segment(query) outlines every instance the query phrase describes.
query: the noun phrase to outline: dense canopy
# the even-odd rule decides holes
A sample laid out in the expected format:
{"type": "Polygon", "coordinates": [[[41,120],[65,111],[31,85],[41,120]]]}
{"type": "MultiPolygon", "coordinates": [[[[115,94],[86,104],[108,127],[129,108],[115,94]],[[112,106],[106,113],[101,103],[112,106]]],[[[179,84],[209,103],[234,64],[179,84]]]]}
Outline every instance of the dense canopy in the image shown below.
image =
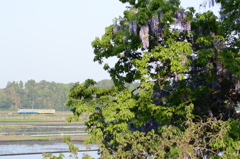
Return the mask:
{"type": "Polygon", "coordinates": [[[109,88],[92,87],[96,84],[93,80],[88,80],[83,84],[77,84],[71,89],[67,104],[75,114],[67,120],[76,120],[84,112],[90,113],[90,117],[87,123],[89,133],[91,137],[88,143],[99,143],[101,158],[227,158],[239,158],[240,142],[239,134],[240,128],[239,118],[235,109],[239,103],[240,79],[240,62],[239,58],[240,52],[240,26],[240,2],[236,0],[215,0],[221,4],[221,17],[219,18],[210,11],[196,14],[194,8],[181,9],[179,0],[120,0],[121,2],[130,4],[124,12],[124,17],[115,18],[114,23],[106,28],[105,33],[101,38],[97,37],[92,43],[95,56],[94,60],[104,65],[104,69],[109,72],[116,86],[109,88]],[[110,57],[119,58],[114,67],[110,67],[105,61],[110,57]],[[133,90],[129,89],[125,83],[140,81],[140,86],[133,90]]]}

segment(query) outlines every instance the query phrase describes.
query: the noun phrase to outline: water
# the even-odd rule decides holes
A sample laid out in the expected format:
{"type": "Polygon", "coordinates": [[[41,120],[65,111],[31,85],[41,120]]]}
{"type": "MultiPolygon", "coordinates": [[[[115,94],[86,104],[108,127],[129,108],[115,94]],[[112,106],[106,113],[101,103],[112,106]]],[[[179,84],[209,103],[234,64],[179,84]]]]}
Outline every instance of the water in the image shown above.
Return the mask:
{"type": "Polygon", "coordinates": [[[0,159],[42,159],[43,157],[39,155],[21,155],[23,156],[17,155],[19,156],[0,156],[0,159]]]}
{"type": "MultiPolygon", "coordinates": [[[[42,155],[36,154],[38,155],[24,155],[8,156],[0,156],[0,159],[43,159],[42,155]]],[[[84,152],[89,155],[90,155],[90,156],[95,158],[96,159],[100,156],[96,154],[98,153],[96,152],[84,152]]],[[[70,157],[70,153],[61,153],[64,154],[65,158],[66,159],[72,159],[74,158],[70,157]]],[[[81,159],[83,157],[83,153],[79,153],[78,158],[81,159]]],[[[58,154],[53,154],[56,156],[60,155],[57,153],[58,154]]]]}
{"type": "MultiPolygon", "coordinates": [[[[64,141],[58,140],[50,141],[1,141],[0,144],[0,155],[12,155],[10,156],[0,156],[0,159],[33,159],[31,158],[38,159],[42,159],[42,153],[68,151],[68,145],[63,142],[64,141]],[[22,155],[17,155],[22,153],[38,153],[40,154],[22,155]]],[[[83,154],[84,153],[88,154],[95,158],[98,158],[99,156],[96,151],[87,151],[86,145],[79,141],[72,141],[75,146],[79,147],[79,150],[86,150],[86,151],[82,152],[79,152],[78,158],[82,158],[83,154]]],[[[97,149],[99,148],[95,145],[89,145],[90,149],[97,149]]],[[[70,158],[70,153],[68,153],[64,152],[65,158],[70,158]]],[[[60,154],[58,153],[52,153],[57,156],[60,154]]]]}
{"type": "MultiPolygon", "coordinates": [[[[64,152],[65,158],[69,158],[70,153],[66,153],[69,149],[67,144],[66,144],[61,140],[32,140],[6,141],[9,139],[29,139],[34,138],[40,139],[48,137],[58,138],[62,138],[64,136],[79,137],[84,136],[88,136],[85,130],[86,126],[82,123],[69,123],[62,121],[4,121],[0,121],[0,139],[5,140],[0,142],[0,159],[42,159],[42,153],[57,152],[60,153],[52,153],[57,156],[62,152],[64,152]],[[24,153],[29,155],[19,155],[24,153]],[[38,154],[29,154],[31,153],[40,153],[38,154]]],[[[82,158],[84,152],[90,155],[95,158],[99,157],[96,151],[79,152],[78,158],[82,158]]],[[[73,141],[73,144],[79,148],[79,150],[86,150],[86,146],[80,141],[73,141]]],[[[90,145],[90,149],[98,149],[97,145],[90,145]]]]}

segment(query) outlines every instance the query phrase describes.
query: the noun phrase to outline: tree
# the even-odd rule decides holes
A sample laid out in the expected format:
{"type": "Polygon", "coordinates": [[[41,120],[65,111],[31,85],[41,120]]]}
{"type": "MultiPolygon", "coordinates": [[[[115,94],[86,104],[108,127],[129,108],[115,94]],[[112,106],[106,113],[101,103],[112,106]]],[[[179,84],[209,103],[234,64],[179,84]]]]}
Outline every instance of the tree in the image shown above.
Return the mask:
{"type": "MultiPolygon", "coordinates": [[[[96,81],[88,80],[83,84],[76,84],[70,91],[67,104],[73,112],[73,116],[69,117],[69,121],[78,120],[80,115],[85,112],[90,114],[89,120],[86,124],[91,139],[86,142],[99,144],[99,151],[102,158],[227,158],[235,158],[240,157],[239,135],[240,125],[235,109],[240,100],[239,96],[240,84],[239,38],[231,39],[233,33],[237,32],[239,36],[239,30],[236,29],[240,22],[230,21],[226,18],[220,20],[210,11],[201,14],[195,12],[193,8],[184,9],[179,7],[181,1],[175,0],[119,0],[124,3],[129,3],[128,9],[124,11],[124,17],[115,18],[114,24],[107,27],[102,38],[96,38],[92,43],[95,56],[94,60],[102,64],[108,57],[117,57],[118,61],[112,69],[106,63],[103,68],[108,71],[114,82],[115,86],[110,88],[102,88],[94,87],[96,81]],[[136,89],[140,93],[134,94],[135,90],[131,90],[125,87],[125,83],[132,83],[140,80],[140,86],[136,89]]],[[[230,0],[229,4],[219,0],[218,2],[223,5],[222,11],[229,16],[233,16],[239,12],[239,2],[230,0]],[[230,7],[236,4],[238,8],[230,12],[230,7]]]]}
{"type": "Polygon", "coordinates": [[[0,98],[0,109],[9,109],[13,104],[13,100],[10,98],[0,98]]]}
{"type": "MultiPolygon", "coordinates": [[[[66,110],[70,110],[65,106],[64,102],[65,103],[67,99],[67,95],[70,89],[73,85],[73,83],[66,84],[58,83],[53,82],[41,81],[38,83],[33,80],[28,80],[24,85],[22,81],[18,82],[20,83],[14,81],[12,82],[8,82],[7,86],[5,89],[1,89],[0,92],[0,100],[3,101],[8,101],[7,103],[11,103],[11,105],[3,106],[2,107],[2,109],[10,109],[14,110],[21,109],[32,109],[30,108],[39,109],[47,109],[66,110]]],[[[2,101],[2,106],[5,103],[7,102],[3,102],[2,101]]]]}
{"type": "Polygon", "coordinates": [[[109,88],[113,86],[114,86],[113,82],[114,81],[110,80],[104,79],[106,80],[102,80],[98,82],[97,83],[97,87],[105,88],[109,88]]]}

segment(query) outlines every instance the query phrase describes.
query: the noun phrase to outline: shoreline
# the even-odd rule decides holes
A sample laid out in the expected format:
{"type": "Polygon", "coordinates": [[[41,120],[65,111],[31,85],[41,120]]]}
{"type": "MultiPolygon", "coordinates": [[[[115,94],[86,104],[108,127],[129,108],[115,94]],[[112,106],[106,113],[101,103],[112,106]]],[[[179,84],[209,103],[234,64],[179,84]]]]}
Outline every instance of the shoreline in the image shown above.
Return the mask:
{"type": "Polygon", "coordinates": [[[71,140],[83,141],[89,138],[85,131],[86,127],[84,123],[85,123],[85,117],[82,117],[79,122],[74,122],[68,123],[66,120],[67,117],[73,113],[67,111],[61,112],[57,112],[54,114],[25,114],[11,113],[10,115],[8,111],[0,111],[0,141],[38,141],[63,140],[64,136],[71,136],[71,140]]]}
{"type": "MultiPolygon", "coordinates": [[[[65,144],[63,140],[37,140],[39,141],[31,140],[20,140],[16,141],[1,141],[0,143],[0,147],[2,147],[0,154],[0,158],[2,156],[18,156],[33,155],[37,155],[41,156],[38,158],[42,158],[42,154],[48,154],[50,153],[55,154],[64,153],[68,153],[70,154],[69,148],[67,143],[66,142],[65,144]]],[[[84,140],[74,140],[74,139],[71,141],[73,145],[79,148],[78,152],[81,153],[86,153],[96,151],[97,154],[98,148],[95,144],[84,144],[84,140]]]]}
{"type": "MultiPolygon", "coordinates": [[[[12,142],[17,141],[15,142],[20,141],[60,141],[62,140],[63,142],[63,137],[54,137],[38,138],[33,138],[29,136],[30,137],[26,136],[22,137],[23,136],[0,136],[0,142],[12,142]]],[[[74,141],[81,141],[83,142],[90,137],[86,136],[83,136],[81,137],[71,137],[71,140],[74,141]]]]}

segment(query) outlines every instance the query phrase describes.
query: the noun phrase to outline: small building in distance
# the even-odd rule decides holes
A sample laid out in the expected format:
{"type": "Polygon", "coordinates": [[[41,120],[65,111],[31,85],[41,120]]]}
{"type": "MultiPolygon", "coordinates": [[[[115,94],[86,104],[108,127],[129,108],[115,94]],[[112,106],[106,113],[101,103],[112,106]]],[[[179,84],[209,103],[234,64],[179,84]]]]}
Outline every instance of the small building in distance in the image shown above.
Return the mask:
{"type": "Polygon", "coordinates": [[[55,113],[55,109],[18,109],[18,114],[54,114],[55,113]]]}

